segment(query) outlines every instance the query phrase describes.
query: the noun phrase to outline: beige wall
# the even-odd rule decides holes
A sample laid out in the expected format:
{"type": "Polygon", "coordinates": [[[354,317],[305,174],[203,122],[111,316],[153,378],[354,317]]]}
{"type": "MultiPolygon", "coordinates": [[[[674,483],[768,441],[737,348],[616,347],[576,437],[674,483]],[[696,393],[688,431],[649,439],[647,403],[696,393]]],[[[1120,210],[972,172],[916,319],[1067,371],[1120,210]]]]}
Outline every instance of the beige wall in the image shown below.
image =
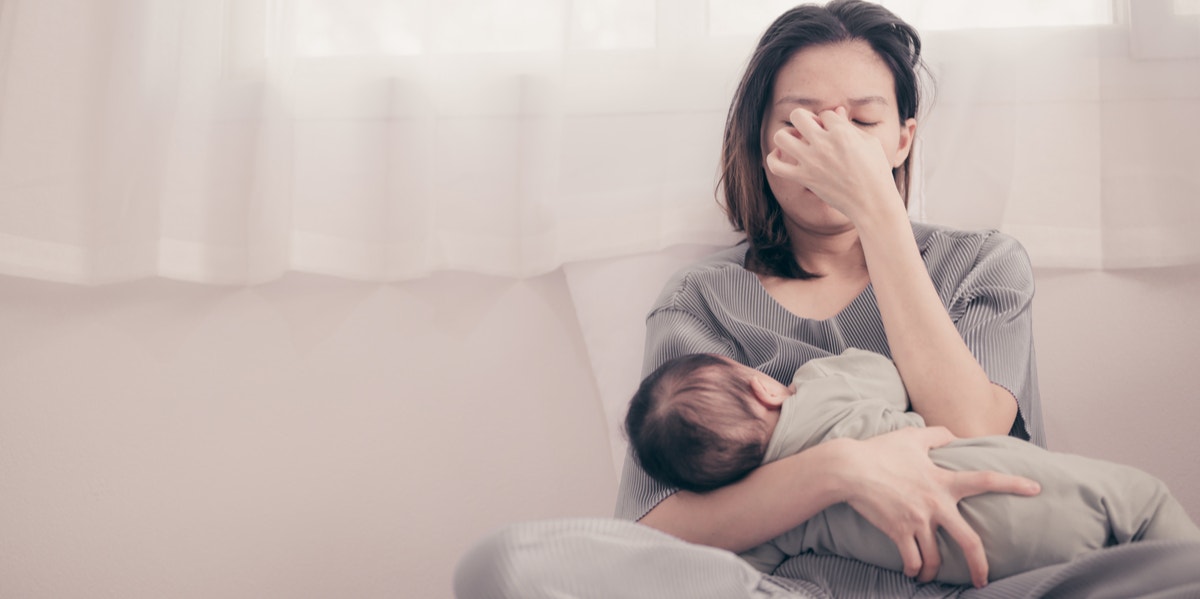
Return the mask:
{"type": "Polygon", "coordinates": [[[1038,271],[1035,328],[1044,409],[1051,448],[1132,464],[1147,470],[1168,482],[1194,519],[1200,522],[1200,361],[1200,267],[1132,271],[1038,271]]]}
{"type": "MultiPolygon", "coordinates": [[[[0,278],[0,597],[396,597],[447,598],[454,559],[476,538],[500,524],[522,519],[609,514],[615,490],[601,410],[564,277],[557,273],[522,282],[455,273],[403,284],[379,285],[300,275],[254,288],[216,288],[156,280],[99,288],[82,288],[0,278]]],[[[1200,418],[1200,267],[1134,273],[1040,272],[1036,322],[1045,409],[1053,447],[1137,464],[1168,480],[1194,517],[1200,518],[1200,442],[1193,429],[1200,418]]]]}
{"type": "Polygon", "coordinates": [[[81,598],[448,598],[452,564],[473,540],[502,522],[543,517],[610,514],[615,491],[600,411],[561,274],[520,282],[449,274],[402,285],[373,285],[299,275],[253,289],[226,289],[157,281],[91,289],[0,279],[0,598],[81,598]]]}

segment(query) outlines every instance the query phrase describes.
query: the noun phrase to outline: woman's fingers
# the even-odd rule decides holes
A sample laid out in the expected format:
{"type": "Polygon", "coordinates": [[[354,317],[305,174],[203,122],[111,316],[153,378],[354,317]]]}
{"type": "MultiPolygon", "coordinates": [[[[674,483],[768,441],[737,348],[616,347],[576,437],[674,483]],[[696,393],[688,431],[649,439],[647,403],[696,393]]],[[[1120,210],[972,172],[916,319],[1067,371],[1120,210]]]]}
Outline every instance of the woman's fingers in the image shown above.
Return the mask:
{"type": "Polygon", "coordinates": [[[825,110],[816,115],[815,119],[825,131],[832,131],[843,126],[850,127],[850,122],[847,117],[847,113],[844,107],[839,106],[832,110],[825,110]]]}
{"type": "Polygon", "coordinates": [[[809,143],[796,128],[786,127],[780,129],[773,134],[773,140],[777,148],[794,157],[801,155],[808,149],[809,143]]]}
{"type": "Polygon", "coordinates": [[[922,566],[916,579],[920,582],[928,582],[934,579],[941,565],[941,556],[936,537],[936,528],[925,527],[917,531],[917,539],[922,558],[922,566]]]}
{"type": "Polygon", "coordinates": [[[989,573],[985,550],[980,537],[961,516],[955,509],[954,514],[947,518],[942,527],[955,541],[963,552],[973,583],[976,587],[986,586],[989,573]]]}
{"type": "Polygon", "coordinates": [[[867,450],[853,453],[855,467],[861,467],[862,483],[847,500],[851,506],[895,542],[902,559],[905,574],[926,583],[935,577],[943,562],[938,543],[938,531],[942,528],[955,541],[964,556],[974,584],[981,587],[986,584],[989,572],[985,551],[980,536],[958,512],[958,502],[963,498],[990,492],[1024,495],[1035,495],[1039,489],[1034,481],[1022,477],[992,472],[956,472],[940,468],[929,459],[928,450],[952,442],[957,437],[944,427],[903,429],[877,436],[850,446],[867,450]]]}
{"type": "Polygon", "coordinates": [[[791,177],[799,177],[799,165],[795,159],[777,147],[766,158],[766,167],[773,173],[780,176],[791,177]]]}
{"type": "Polygon", "coordinates": [[[926,450],[944,446],[958,438],[947,428],[943,426],[933,426],[931,427],[911,429],[920,440],[926,450]]]}
{"type": "Polygon", "coordinates": [[[922,553],[914,536],[909,536],[900,540],[896,540],[897,546],[901,555],[903,566],[903,574],[909,577],[915,577],[920,573],[922,565],[922,553]]]}
{"type": "Polygon", "coordinates": [[[1034,480],[1019,476],[987,471],[953,472],[949,486],[950,493],[959,499],[990,492],[1012,494],[1027,496],[1037,495],[1040,491],[1040,485],[1034,480]]]}
{"type": "Polygon", "coordinates": [[[789,115],[790,121],[794,129],[798,131],[801,137],[805,137],[813,139],[826,129],[815,113],[801,107],[793,110],[789,115]]]}
{"type": "MultiPolygon", "coordinates": [[[[1040,492],[1040,486],[1036,481],[1018,476],[988,471],[951,472],[948,488],[951,494],[957,500],[989,492],[1013,494],[1028,496],[1035,495],[1040,492]]],[[[985,550],[980,537],[961,516],[955,508],[952,513],[947,514],[941,525],[960,547],[966,560],[973,584],[978,587],[986,585],[988,577],[988,567],[985,550]]]]}

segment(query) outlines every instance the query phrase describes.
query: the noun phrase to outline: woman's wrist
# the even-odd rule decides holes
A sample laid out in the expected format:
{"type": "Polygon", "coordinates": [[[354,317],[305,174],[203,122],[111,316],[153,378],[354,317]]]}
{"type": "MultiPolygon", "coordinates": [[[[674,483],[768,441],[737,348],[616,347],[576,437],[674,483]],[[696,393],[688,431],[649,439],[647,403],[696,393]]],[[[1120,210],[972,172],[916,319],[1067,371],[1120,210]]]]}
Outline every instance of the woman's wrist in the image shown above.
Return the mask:
{"type": "Polygon", "coordinates": [[[828,506],[853,500],[859,495],[863,480],[862,475],[862,442],[851,438],[839,438],[824,442],[808,451],[818,451],[822,453],[817,461],[823,466],[823,472],[815,478],[823,489],[825,499],[821,502],[828,506]]]}
{"type": "Polygon", "coordinates": [[[853,222],[860,235],[870,235],[877,230],[902,223],[908,228],[909,224],[907,209],[902,198],[893,186],[887,190],[880,192],[878,200],[870,203],[858,210],[846,213],[847,218],[853,222]]]}

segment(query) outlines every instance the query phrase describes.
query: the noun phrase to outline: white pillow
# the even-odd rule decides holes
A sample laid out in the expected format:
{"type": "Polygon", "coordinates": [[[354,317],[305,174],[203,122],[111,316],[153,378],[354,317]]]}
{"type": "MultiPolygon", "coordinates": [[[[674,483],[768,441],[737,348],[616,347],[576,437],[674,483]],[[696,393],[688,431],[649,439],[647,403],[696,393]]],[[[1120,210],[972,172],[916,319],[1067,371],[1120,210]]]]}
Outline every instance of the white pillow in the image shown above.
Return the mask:
{"type": "Polygon", "coordinates": [[[568,288],[573,301],[604,413],[613,458],[614,472],[618,479],[624,462],[627,444],[621,429],[629,400],[640,382],[644,345],[645,317],[670,276],[679,269],[728,245],[677,245],[656,253],[572,263],[563,266],[568,288]]]}

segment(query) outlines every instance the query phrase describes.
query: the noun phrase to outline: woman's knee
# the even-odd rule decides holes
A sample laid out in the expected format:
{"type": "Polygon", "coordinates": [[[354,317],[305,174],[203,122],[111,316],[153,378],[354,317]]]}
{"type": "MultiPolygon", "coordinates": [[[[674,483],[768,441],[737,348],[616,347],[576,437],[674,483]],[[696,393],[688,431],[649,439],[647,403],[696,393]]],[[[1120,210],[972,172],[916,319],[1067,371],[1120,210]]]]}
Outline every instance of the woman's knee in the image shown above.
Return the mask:
{"type": "Polygon", "coordinates": [[[459,599],[497,599],[521,596],[529,582],[522,583],[521,562],[528,558],[521,553],[528,550],[528,531],[520,525],[510,525],[489,534],[480,540],[459,559],[454,572],[453,581],[454,596],[459,599]]]}
{"type": "Polygon", "coordinates": [[[453,582],[455,596],[459,599],[487,599],[561,597],[560,587],[573,582],[566,574],[601,558],[606,541],[615,528],[637,526],[627,522],[597,519],[566,519],[527,522],[508,525],[483,537],[461,557],[456,567],[453,582]]]}
{"type": "Polygon", "coordinates": [[[454,596],[460,599],[471,598],[481,598],[490,596],[502,596],[505,577],[502,572],[504,544],[497,538],[497,534],[492,534],[476,543],[457,562],[453,576],[453,586],[454,596]]]}
{"type": "Polygon", "coordinates": [[[608,599],[612,597],[687,597],[691,599],[728,599],[738,597],[798,597],[782,586],[772,584],[759,572],[731,552],[687,543],[658,531],[627,521],[599,518],[539,521],[511,525],[485,536],[460,559],[454,577],[454,589],[457,599],[544,599],[568,597],[583,599],[608,599]]]}

